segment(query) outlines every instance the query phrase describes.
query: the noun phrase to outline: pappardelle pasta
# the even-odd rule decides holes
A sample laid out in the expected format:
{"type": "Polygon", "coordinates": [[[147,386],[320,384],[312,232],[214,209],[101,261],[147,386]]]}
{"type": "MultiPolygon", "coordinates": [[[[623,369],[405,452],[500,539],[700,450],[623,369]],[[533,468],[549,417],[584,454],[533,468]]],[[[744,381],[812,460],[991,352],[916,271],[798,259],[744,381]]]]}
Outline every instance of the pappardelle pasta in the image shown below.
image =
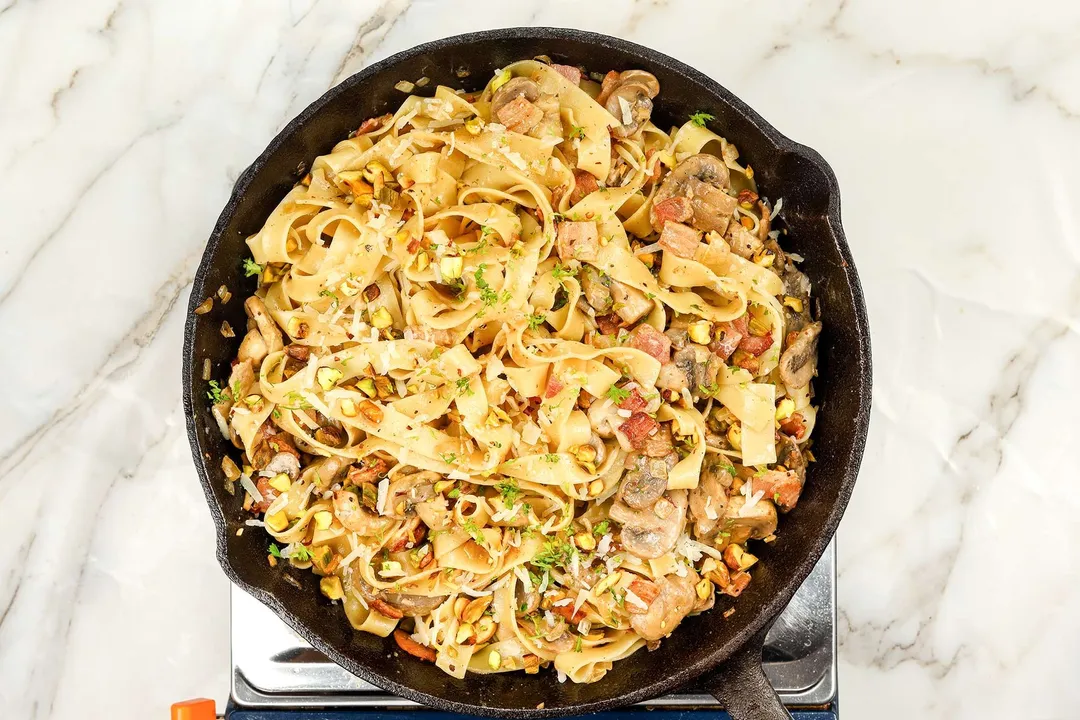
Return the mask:
{"type": "Polygon", "coordinates": [[[647,71],[629,70],[591,78],[578,68],[529,59],[504,68],[477,94],[439,86],[430,97],[409,95],[394,114],[373,118],[315,162],[248,242],[259,289],[244,302],[249,321],[226,387],[212,383],[213,416],[243,456],[221,463],[231,490],[239,480],[249,521],[273,536],[268,560],[315,572],[324,596],[341,605],[354,629],[396,639],[399,648],[454,675],[554,668],[560,680],[596,682],[621,658],[657,644],[687,616],[712,608],[717,593],[738,597],[751,580],[751,540],[774,541],[778,514],[793,509],[803,488],[816,412],[811,393],[821,323],[812,318],[809,280],[780,247],[773,223],[782,206],[758,195],[752,170],[702,112],[666,132],[651,121],[660,83],[647,71]]]}

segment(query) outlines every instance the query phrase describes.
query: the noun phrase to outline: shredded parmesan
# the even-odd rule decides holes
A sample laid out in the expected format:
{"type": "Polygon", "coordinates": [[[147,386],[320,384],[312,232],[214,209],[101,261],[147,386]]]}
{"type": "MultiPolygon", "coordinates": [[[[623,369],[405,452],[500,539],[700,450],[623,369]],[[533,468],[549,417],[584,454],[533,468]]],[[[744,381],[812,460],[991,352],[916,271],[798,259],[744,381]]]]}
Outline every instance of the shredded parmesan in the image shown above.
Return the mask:
{"type": "Polygon", "coordinates": [[[388,495],[389,483],[389,478],[384,478],[378,482],[377,493],[376,509],[380,515],[385,515],[389,514],[387,508],[385,507],[388,495]]]}

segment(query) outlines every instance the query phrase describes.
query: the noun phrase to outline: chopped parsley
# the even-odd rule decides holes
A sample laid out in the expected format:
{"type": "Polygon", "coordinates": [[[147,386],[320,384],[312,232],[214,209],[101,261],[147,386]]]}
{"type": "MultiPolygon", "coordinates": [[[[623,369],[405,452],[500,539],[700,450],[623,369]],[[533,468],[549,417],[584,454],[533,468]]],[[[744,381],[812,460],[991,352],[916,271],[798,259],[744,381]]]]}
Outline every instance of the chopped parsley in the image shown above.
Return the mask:
{"type": "Polygon", "coordinates": [[[574,139],[574,138],[581,139],[585,139],[585,132],[584,127],[573,125],[569,134],[569,138],[574,139]]]}
{"type": "Polygon", "coordinates": [[[457,499],[461,493],[460,488],[455,487],[447,493],[447,497],[451,499],[457,499]]]}
{"type": "Polygon", "coordinates": [[[610,521],[606,519],[596,525],[593,529],[593,534],[597,536],[602,536],[608,533],[610,526],[610,521]]]}
{"type": "Polygon", "coordinates": [[[631,392],[613,385],[605,393],[606,397],[616,404],[620,404],[630,397],[631,392]]]}
{"type": "Polygon", "coordinates": [[[578,636],[575,641],[574,651],[579,653],[583,651],[582,644],[582,637],[578,636]]]}
{"type": "Polygon", "coordinates": [[[215,404],[219,404],[224,402],[228,402],[231,398],[229,389],[222,389],[217,381],[212,380],[209,382],[210,390],[207,394],[208,398],[215,404]]]}
{"type": "Polygon", "coordinates": [[[457,457],[457,453],[441,453],[440,456],[444,463],[448,464],[452,464],[456,461],[457,457]]]}
{"type": "Polygon", "coordinates": [[[313,407],[299,392],[294,391],[287,393],[286,398],[291,404],[281,406],[286,409],[291,410],[303,410],[310,409],[313,407]]]}
{"type": "Polygon", "coordinates": [[[332,309],[336,309],[339,304],[339,300],[336,294],[328,289],[323,289],[319,294],[319,296],[324,297],[328,297],[332,299],[332,309]]]}
{"type": "Polygon", "coordinates": [[[565,540],[554,539],[546,541],[541,550],[533,558],[531,563],[535,566],[548,571],[555,567],[562,567],[569,563],[576,552],[576,548],[569,542],[565,540]]]}
{"type": "Polygon", "coordinates": [[[544,315],[539,313],[528,315],[527,321],[529,329],[534,330],[538,329],[545,321],[546,319],[544,315]]]}
{"type": "Polygon", "coordinates": [[[490,286],[484,278],[483,273],[486,268],[486,264],[481,263],[477,268],[474,274],[474,279],[476,286],[480,292],[480,298],[485,308],[490,307],[499,302],[506,303],[511,299],[512,294],[509,290],[505,290],[501,293],[496,293],[490,286]]]}
{"type": "Polygon", "coordinates": [[[485,544],[485,538],[481,530],[472,519],[467,519],[463,525],[463,529],[471,536],[473,540],[479,544],[485,544]]]}
{"type": "Polygon", "coordinates": [[[474,393],[471,387],[471,377],[463,377],[455,381],[455,385],[457,389],[458,395],[472,396],[474,393]]]}
{"type": "Polygon", "coordinates": [[[505,481],[494,486],[500,494],[506,507],[512,507],[517,499],[523,493],[518,485],[516,479],[509,478],[505,481]]]}
{"type": "Polygon", "coordinates": [[[571,277],[575,275],[573,271],[566,268],[560,263],[556,263],[556,264],[552,271],[552,276],[557,280],[567,277],[571,277]]]}
{"type": "Polygon", "coordinates": [[[699,385],[698,388],[699,393],[703,396],[713,396],[717,392],[719,388],[718,384],[714,383],[707,385],[699,385]]]}
{"type": "Polygon", "coordinates": [[[274,407],[271,414],[274,420],[275,419],[280,419],[282,415],[281,411],[278,407],[274,407]]]}
{"type": "Polygon", "coordinates": [[[246,277],[257,276],[261,274],[263,270],[262,266],[254,262],[253,258],[246,258],[243,262],[243,269],[246,277]]]}
{"type": "Polygon", "coordinates": [[[553,464],[559,462],[559,455],[556,453],[548,453],[543,456],[543,460],[549,463],[553,464]]]}
{"type": "Polygon", "coordinates": [[[311,557],[310,551],[304,547],[300,547],[293,551],[290,558],[302,562],[310,561],[311,557]]]}
{"type": "Polygon", "coordinates": [[[692,124],[698,127],[705,127],[706,123],[715,119],[713,115],[703,112],[699,112],[690,115],[689,119],[692,124]]]}
{"type": "Polygon", "coordinates": [[[279,559],[283,557],[278,546],[274,543],[269,544],[269,554],[274,557],[279,559]]]}

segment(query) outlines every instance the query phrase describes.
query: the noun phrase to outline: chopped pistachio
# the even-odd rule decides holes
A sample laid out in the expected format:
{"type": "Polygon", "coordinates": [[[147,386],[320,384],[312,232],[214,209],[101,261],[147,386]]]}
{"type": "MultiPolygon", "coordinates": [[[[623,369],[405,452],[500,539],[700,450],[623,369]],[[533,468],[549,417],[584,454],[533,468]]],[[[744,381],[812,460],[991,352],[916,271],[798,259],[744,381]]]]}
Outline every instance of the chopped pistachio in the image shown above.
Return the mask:
{"type": "Polygon", "coordinates": [[[282,532],[288,527],[288,519],[286,515],[282,510],[271,515],[267,515],[265,518],[266,525],[276,532],[282,532]]]}
{"type": "Polygon", "coordinates": [[[202,315],[208,313],[213,307],[214,301],[212,297],[207,297],[200,305],[195,308],[194,313],[197,315],[202,315]]]}
{"type": "Polygon", "coordinates": [[[495,650],[491,650],[488,655],[488,665],[491,670],[498,670],[501,666],[502,659],[500,653],[495,650]]]}
{"type": "Polygon", "coordinates": [[[365,401],[360,404],[359,409],[360,413],[370,422],[375,423],[380,423],[383,419],[383,411],[376,405],[369,401],[365,401]]]}
{"type": "Polygon", "coordinates": [[[376,394],[376,389],[375,382],[371,377],[366,377],[361,379],[356,383],[357,389],[369,397],[374,397],[376,394]]]}
{"type": "Polygon", "coordinates": [[[461,277],[463,270],[463,258],[456,256],[449,256],[441,259],[439,269],[444,280],[453,280],[461,277]]]}
{"type": "Polygon", "coordinates": [[[269,485],[279,492],[287,492],[291,486],[291,479],[287,473],[280,473],[269,480],[269,485]]]}
{"type": "Polygon", "coordinates": [[[371,161],[365,167],[363,171],[363,176],[368,182],[375,183],[377,178],[381,181],[388,181],[393,180],[393,175],[383,164],[378,161],[371,161]]]}
{"type": "Polygon", "coordinates": [[[783,305],[788,307],[797,313],[803,312],[804,307],[801,299],[793,296],[785,296],[783,300],[783,305]]]}
{"type": "Polygon", "coordinates": [[[327,391],[333,388],[343,376],[342,370],[330,367],[322,367],[317,370],[316,375],[317,381],[322,388],[327,391]]]}
{"type": "Polygon", "coordinates": [[[430,263],[430,259],[426,251],[420,251],[417,255],[415,264],[417,272],[422,272],[427,269],[430,263]]]}
{"type": "Polygon", "coordinates": [[[499,71],[492,82],[491,87],[492,92],[494,92],[511,80],[511,71],[507,68],[499,71]]]}
{"type": "Polygon", "coordinates": [[[341,413],[347,417],[355,417],[358,412],[357,406],[353,400],[346,398],[347,399],[342,399],[339,405],[341,413]]]}
{"type": "Polygon", "coordinates": [[[484,126],[484,123],[482,119],[478,117],[473,117],[465,122],[465,127],[468,132],[473,135],[478,135],[482,130],[484,126]]]}
{"type": "Polygon", "coordinates": [[[688,333],[691,340],[696,343],[706,345],[710,343],[712,335],[712,323],[707,320],[702,320],[691,323],[688,327],[688,333]]]}
{"type": "Polygon", "coordinates": [[[333,521],[333,514],[328,511],[319,511],[314,514],[315,523],[317,528],[324,530],[329,529],[333,521]]]}
{"type": "Polygon", "coordinates": [[[216,293],[222,304],[227,304],[231,298],[232,294],[229,290],[226,285],[222,284],[218,289],[216,293]]]}
{"type": "Polygon", "coordinates": [[[371,323],[373,327],[381,330],[390,327],[394,321],[388,310],[384,307],[380,307],[371,315],[371,323]]]}
{"type": "Polygon", "coordinates": [[[365,301],[372,302],[380,296],[381,291],[378,285],[373,283],[364,289],[363,293],[365,301]]]}
{"type": "Polygon", "coordinates": [[[741,450],[741,425],[738,423],[733,423],[727,431],[727,439],[734,449],[741,450]]]}
{"type": "Polygon", "coordinates": [[[778,404],[775,415],[776,420],[783,420],[791,416],[795,409],[794,401],[789,398],[785,398],[778,404]]]}
{"type": "Polygon", "coordinates": [[[302,339],[307,337],[309,332],[309,325],[297,316],[293,316],[286,322],[286,330],[291,337],[298,339],[302,339]]]}
{"type": "Polygon", "coordinates": [[[704,578],[696,584],[695,588],[697,595],[700,600],[705,601],[714,593],[712,582],[708,579],[704,578]]]}
{"type": "Polygon", "coordinates": [[[344,594],[341,579],[336,576],[328,576],[320,579],[320,592],[331,600],[339,600],[343,598],[344,594]]]}
{"type": "Polygon", "coordinates": [[[575,542],[579,548],[587,552],[596,548],[596,541],[592,533],[583,532],[577,534],[575,537],[575,542]]]}

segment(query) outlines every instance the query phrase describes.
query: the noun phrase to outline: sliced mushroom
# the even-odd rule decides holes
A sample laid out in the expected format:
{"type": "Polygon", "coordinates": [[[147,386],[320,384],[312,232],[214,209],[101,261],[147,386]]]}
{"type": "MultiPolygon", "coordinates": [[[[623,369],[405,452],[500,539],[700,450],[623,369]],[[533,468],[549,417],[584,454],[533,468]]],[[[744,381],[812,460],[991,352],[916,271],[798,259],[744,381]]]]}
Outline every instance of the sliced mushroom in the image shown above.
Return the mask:
{"type": "Polygon", "coordinates": [[[428,615],[445,602],[448,596],[444,595],[429,596],[401,593],[392,593],[384,591],[378,594],[387,603],[401,611],[404,616],[417,617],[428,615]]]}
{"type": "Polygon", "coordinates": [[[674,574],[667,575],[654,581],[660,592],[649,604],[648,612],[630,615],[631,628],[647,641],[656,641],[670,634],[692,610],[696,609],[698,602],[695,586],[700,579],[695,571],[689,570],[684,577],[674,574]]]}
{"type": "Polygon", "coordinates": [[[491,118],[496,118],[499,111],[506,105],[515,99],[522,96],[531,103],[539,99],[540,95],[539,86],[532,80],[522,77],[514,77],[501,86],[492,96],[491,109],[491,118]]]}
{"type": "Polygon", "coordinates": [[[788,261],[781,275],[784,285],[785,300],[784,304],[785,328],[789,331],[800,331],[812,322],[810,310],[810,299],[811,285],[807,275],[796,269],[793,263],[788,261]]]}
{"type": "Polygon", "coordinates": [[[287,452],[280,452],[273,456],[263,469],[267,472],[277,474],[284,473],[294,480],[300,475],[300,465],[298,457],[287,452]]]}
{"type": "Polygon", "coordinates": [[[656,192],[650,212],[650,220],[657,233],[663,230],[663,218],[657,215],[656,206],[673,197],[684,197],[689,200],[693,211],[692,226],[699,230],[725,232],[738,201],[723,190],[730,185],[730,174],[727,167],[721,159],[711,155],[700,153],[687,158],[677,165],[665,178],[656,192]]]}
{"type": "Polygon", "coordinates": [[[777,527],[777,509],[771,500],[763,498],[750,507],[746,509],[747,499],[743,494],[735,494],[729,498],[729,502],[723,517],[723,530],[729,533],[729,541],[736,544],[744,542],[748,539],[762,539],[774,533],[777,527]]]}
{"type": "Polygon", "coordinates": [[[416,505],[429,500],[434,496],[434,483],[440,480],[442,476],[432,471],[421,471],[412,473],[399,475],[389,484],[386,504],[389,511],[397,517],[413,512],[416,505]],[[404,512],[399,512],[399,508],[404,502],[404,512]]]}
{"type": "Polygon", "coordinates": [[[686,490],[669,491],[666,496],[672,507],[665,517],[661,517],[652,509],[636,510],[619,501],[613,504],[609,513],[610,517],[623,525],[620,535],[620,541],[627,551],[643,559],[657,558],[673,549],[685,524],[687,501],[686,490]]]}
{"type": "Polygon", "coordinates": [[[611,311],[613,304],[612,294],[599,271],[590,265],[586,265],[580,276],[582,289],[586,302],[599,314],[605,314],[611,311]]]}
{"type": "Polygon", "coordinates": [[[266,346],[267,351],[271,353],[279,351],[283,349],[282,333],[270,315],[263,300],[257,296],[251,296],[244,303],[245,311],[254,320],[266,346]]]}
{"type": "Polygon", "coordinates": [[[617,498],[631,508],[638,510],[651,508],[667,489],[667,467],[663,460],[654,460],[646,462],[644,458],[638,457],[637,468],[629,471],[622,477],[617,498]]]}
{"type": "Polygon", "coordinates": [[[779,364],[779,371],[781,379],[789,390],[804,387],[809,384],[816,371],[817,363],[817,351],[818,341],[822,328],[822,322],[815,322],[800,330],[781,356],[779,364]]]}
{"type": "Polygon", "coordinates": [[[689,380],[686,372],[674,362],[670,362],[662,364],[656,384],[656,388],[678,392],[689,387],[689,380]]]}
{"type": "Polygon", "coordinates": [[[689,343],[682,349],[677,351],[673,356],[673,363],[685,376],[690,389],[693,394],[704,394],[701,389],[712,387],[715,383],[721,368],[724,364],[723,360],[709,351],[708,347],[694,343],[689,343]]]}
{"type": "Polygon", "coordinates": [[[709,539],[718,531],[720,520],[726,511],[727,503],[726,487],[721,481],[721,477],[727,478],[727,487],[731,484],[731,476],[724,470],[716,468],[719,463],[714,460],[702,469],[697,487],[689,491],[689,511],[695,521],[694,532],[699,539],[709,539]]]}
{"type": "Polygon", "coordinates": [[[540,604],[541,599],[539,594],[535,589],[528,591],[525,590],[523,585],[519,585],[515,593],[515,611],[520,616],[528,615],[536,611],[540,604]]]}
{"type": "Polygon", "coordinates": [[[611,89],[604,102],[606,108],[621,124],[611,129],[612,134],[621,138],[629,137],[638,132],[645,123],[649,121],[653,107],[652,99],[659,93],[659,84],[654,75],[641,70],[630,70],[620,73],[618,80],[611,89]]]}
{"type": "Polygon", "coordinates": [[[261,363],[268,353],[267,345],[262,335],[257,328],[247,331],[238,351],[237,358],[241,361],[249,361],[256,364],[261,363]]]}
{"type": "Polygon", "coordinates": [[[644,293],[635,288],[613,280],[610,285],[611,294],[614,301],[617,315],[627,323],[635,323],[653,309],[654,305],[653,301],[649,300],[644,293]]]}
{"type": "Polygon", "coordinates": [[[324,488],[330,487],[345,470],[350,467],[353,461],[339,456],[330,456],[314,461],[305,468],[301,477],[302,481],[314,483],[317,487],[324,488]]]}

